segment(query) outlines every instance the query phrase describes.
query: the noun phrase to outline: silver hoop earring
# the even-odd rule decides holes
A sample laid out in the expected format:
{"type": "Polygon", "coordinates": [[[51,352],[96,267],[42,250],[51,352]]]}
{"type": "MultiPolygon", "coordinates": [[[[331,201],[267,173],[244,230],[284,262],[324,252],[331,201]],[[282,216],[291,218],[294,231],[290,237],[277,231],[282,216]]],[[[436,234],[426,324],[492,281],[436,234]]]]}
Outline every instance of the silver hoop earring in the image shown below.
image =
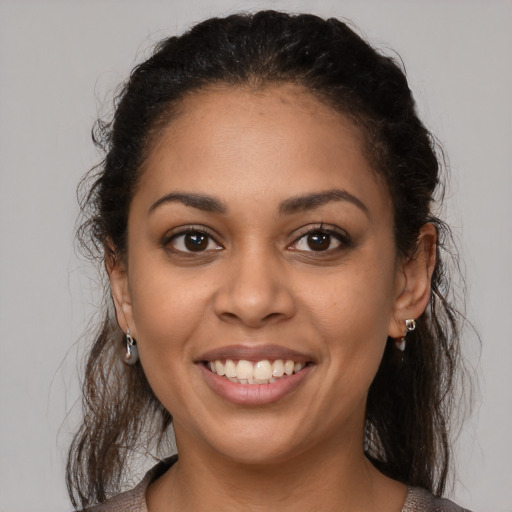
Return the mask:
{"type": "Polygon", "coordinates": [[[127,327],[127,331],[125,336],[126,350],[123,360],[125,363],[131,366],[135,364],[139,359],[138,350],[136,345],[136,341],[130,336],[130,331],[127,327]]]}
{"type": "Polygon", "coordinates": [[[400,339],[401,340],[395,340],[395,345],[397,349],[403,352],[405,351],[406,345],[406,337],[407,333],[412,331],[416,329],[416,323],[414,319],[407,319],[406,318],[405,323],[406,330],[404,334],[400,339]]]}

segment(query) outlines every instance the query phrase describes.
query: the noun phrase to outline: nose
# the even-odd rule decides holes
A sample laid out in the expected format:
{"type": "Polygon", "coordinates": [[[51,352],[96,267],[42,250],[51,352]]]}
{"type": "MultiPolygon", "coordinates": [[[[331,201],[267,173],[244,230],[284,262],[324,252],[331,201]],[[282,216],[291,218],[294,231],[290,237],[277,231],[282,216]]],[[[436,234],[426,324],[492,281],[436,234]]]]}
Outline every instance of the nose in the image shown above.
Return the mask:
{"type": "Polygon", "coordinates": [[[224,321],[241,324],[250,328],[258,328],[270,324],[276,323],[294,316],[296,308],[290,281],[287,277],[287,272],[283,267],[283,263],[260,251],[249,251],[232,262],[224,275],[222,284],[219,288],[214,298],[214,309],[217,316],[224,321]]]}

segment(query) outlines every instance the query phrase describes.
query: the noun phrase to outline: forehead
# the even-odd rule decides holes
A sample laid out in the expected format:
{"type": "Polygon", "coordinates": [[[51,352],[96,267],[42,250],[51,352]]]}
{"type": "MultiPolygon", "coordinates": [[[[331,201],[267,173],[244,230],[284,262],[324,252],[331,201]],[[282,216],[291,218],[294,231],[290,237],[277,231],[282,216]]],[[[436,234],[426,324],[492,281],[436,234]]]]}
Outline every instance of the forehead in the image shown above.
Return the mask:
{"type": "MultiPolygon", "coordinates": [[[[340,134],[345,140],[345,145],[349,143],[361,150],[363,138],[359,128],[345,116],[301,86],[287,83],[283,84],[270,84],[256,88],[224,85],[212,86],[189,93],[178,104],[164,129],[155,138],[152,149],[156,149],[174,140],[187,146],[193,145],[195,138],[200,146],[205,140],[198,140],[205,137],[214,142],[220,142],[223,137],[225,142],[244,141],[244,137],[251,136],[266,139],[266,143],[275,146],[293,138],[297,143],[306,136],[310,141],[309,149],[315,149],[315,141],[312,135],[322,132],[322,139],[328,132],[330,140],[339,140],[340,134]]],[[[246,139],[248,150],[252,140],[246,139]]]]}
{"type": "Polygon", "coordinates": [[[348,118],[300,87],[288,84],[267,86],[253,91],[247,88],[224,87],[210,88],[189,94],[177,107],[173,118],[153,142],[143,167],[139,190],[153,196],[177,190],[192,190],[203,193],[214,193],[218,196],[228,196],[235,191],[249,203],[268,202],[272,199],[283,200],[287,197],[328,189],[343,188],[356,195],[365,196],[378,207],[388,203],[386,188],[372,169],[363,151],[363,137],[358,127],[348,118]]]}

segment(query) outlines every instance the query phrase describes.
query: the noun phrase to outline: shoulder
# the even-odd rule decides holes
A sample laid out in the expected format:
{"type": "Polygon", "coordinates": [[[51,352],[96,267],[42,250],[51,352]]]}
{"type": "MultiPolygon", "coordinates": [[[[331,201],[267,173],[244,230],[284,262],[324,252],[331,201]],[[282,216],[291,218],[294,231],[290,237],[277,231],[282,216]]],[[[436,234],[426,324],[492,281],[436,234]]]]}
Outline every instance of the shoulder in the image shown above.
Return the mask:
{"type": "Polygon", "coordinates": [[[105,502],[86,509],[86,512],[147,512],[147,509],[145,505],[145,492],[148,484],[144,480],[133,489],[117,495],[105,502]]]}
{"type": "Polygon", "coordinates": [[[146,499],[146,492],[149,485],[171,467],[173,463],[177,461],[177,456],[173,456],[160,462],[149,471],[148,471],[143,479],[137,486],[132,489],[119,494],[115,496],[103,503],[87,508],[85,512],[147,512],[146,499]]]}
{"type": "Polygon", "coordinates": [[[409,487],[408,490],[406,500],[401,512],[471,512],[468,510],[460,507],[448,499],[435,497],[432,493],[424,489],[416,487],[409,487]]]}

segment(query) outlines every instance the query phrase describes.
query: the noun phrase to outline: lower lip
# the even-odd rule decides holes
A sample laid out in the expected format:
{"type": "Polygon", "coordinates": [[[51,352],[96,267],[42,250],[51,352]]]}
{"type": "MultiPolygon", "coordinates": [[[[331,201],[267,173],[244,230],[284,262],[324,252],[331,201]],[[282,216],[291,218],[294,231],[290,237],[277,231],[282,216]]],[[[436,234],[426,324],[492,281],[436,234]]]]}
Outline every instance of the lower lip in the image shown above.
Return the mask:
{"type": "Polygon", "coordinates": [[[208,385],[216,394],[233,403],[239,405],[262,405],[274,403],[281,400],[295,391],[302,383],[313,367],[313,365],[307,366],[299,372],[289,376],[280,378],[273,383],[265,384],[241,384],[232,382],[227,379],[212,372],[202,364],[197,364],[203,377],[208,385]]]}

